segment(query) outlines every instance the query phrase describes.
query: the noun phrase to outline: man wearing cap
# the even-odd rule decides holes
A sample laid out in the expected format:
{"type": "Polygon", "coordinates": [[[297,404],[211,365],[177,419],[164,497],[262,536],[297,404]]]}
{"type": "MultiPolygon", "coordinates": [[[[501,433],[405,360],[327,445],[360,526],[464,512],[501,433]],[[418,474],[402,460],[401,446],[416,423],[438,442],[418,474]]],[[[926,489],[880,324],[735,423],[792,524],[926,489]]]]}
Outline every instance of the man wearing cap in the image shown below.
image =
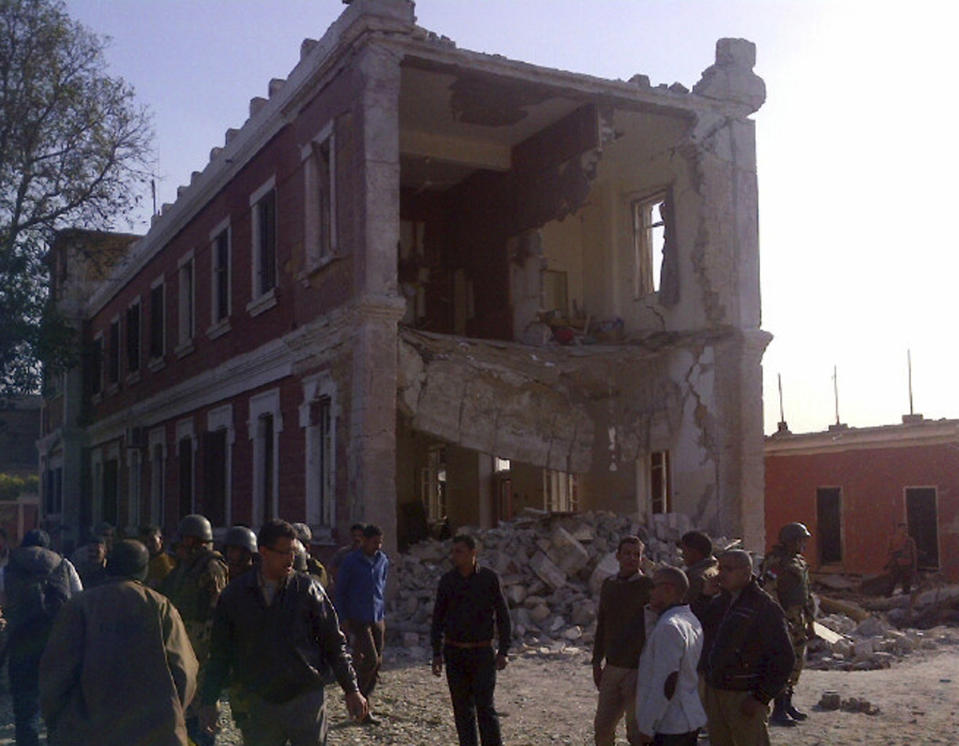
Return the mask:
{"type": "MultiPolygon", "coordinates": [[[[211,523],[202,515],[192,514],[184,517],[178,527],[176,552],[177,560],[175,568],[162,582],[159,590],[173,602],[181,616],[200,666],[198,680],[202,684],[205,663],[208,658],[214,611],[220,595],[228,581],[228,569],[221,555],[212,548],[213,539],[211,523]]],[[[193,706],[187,714],[187,727],[190,738],[199,746],[213,746],[214,734],[200,725],[199,714],[193,706]]]]}
{"type": "Polygon", "coordinates": [[[715,577],[717,573],[717,561],[713,554],[712,540],[704,533],[697,531],[690,531],[683,535],[679,543],[686,569],[685,573],[688,579],[689,587],[684,603],[692,605],[702,594],[703,586],[707,576],[715,577]]]}
{"type": "Polygon", "coordinates": [[[197,662],[180,616],[169,599],[143,585],[148,569],[149,553],[139,541],[117,541],[107,564],[107,581],[69,601],[61,610],[40,664],[41,702],[51,744],[123,744],[131,746],[187,746],[184,710],[195,693],[197,662]]]}
{"type": "Polygon", "coordinates": [[[794,706],[792,698],[803,668],[807,643],[814,635],[814,603],[812,597],[807,563],[802,553],[811,534],[803,523],[795,522],[784,525],[779,532],[779,543],[773,546],[763,562],[761,576],[764,589],[779,603],[785,614],[795,655],[795,663],[790,675],[787,687],[775,700],[770,723],[778,726],[791,727],[809,717],[794,706]]]}
{"type": "Polygon", "coordinates": [[[77,570],[85,588],[89,588],[98,584],[105,579],[105,570],[107,551],[107,538],[92,530],[87,536],[85,542],[75,550],[72,556],[72,561],[77,570]]]}

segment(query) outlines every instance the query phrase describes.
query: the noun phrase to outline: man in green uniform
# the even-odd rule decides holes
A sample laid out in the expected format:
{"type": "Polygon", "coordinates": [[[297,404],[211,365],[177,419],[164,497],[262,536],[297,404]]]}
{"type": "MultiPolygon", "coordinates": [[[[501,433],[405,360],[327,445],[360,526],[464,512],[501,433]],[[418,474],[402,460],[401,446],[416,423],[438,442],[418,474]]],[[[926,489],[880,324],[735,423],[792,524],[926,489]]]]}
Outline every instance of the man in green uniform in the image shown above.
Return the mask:
{"type": "MultiPolygon", "coordinates": [[[[181,615],[200,667],[197,686],[201,686],[209,653],[214,611],[220,596],[228,581],[228,568],[221,555],[212,548],[213,539],[212,526],[206,517],[195,513],[182,518],[177,532],[176,565],[161,583],[159,590],[171,600],[181,615]]],[[[213,746],[215,735],[201,727],[197,703],[193,703],[187,713],[186,723],[190,738],[199,746],[213,746]]]]}
{"type": "Polygon", "coordinates": [[[806,526],[798,521],[784,525],[779,532],[779,543],[774,546],[763,562],[761,575],[764,589],[779,603],[785,614],[790,636],[795,654],[795,663],[784,692],[775,698],[773,712],[770,718],[770,724],[790,727],[807,718],[806,714],[796,709],[792,702],[794,687],[798,682],[803,666],[807,642],[814,634],[814,607],[811,593],[807,562],[802,554],[811,535],[806,526]]]}

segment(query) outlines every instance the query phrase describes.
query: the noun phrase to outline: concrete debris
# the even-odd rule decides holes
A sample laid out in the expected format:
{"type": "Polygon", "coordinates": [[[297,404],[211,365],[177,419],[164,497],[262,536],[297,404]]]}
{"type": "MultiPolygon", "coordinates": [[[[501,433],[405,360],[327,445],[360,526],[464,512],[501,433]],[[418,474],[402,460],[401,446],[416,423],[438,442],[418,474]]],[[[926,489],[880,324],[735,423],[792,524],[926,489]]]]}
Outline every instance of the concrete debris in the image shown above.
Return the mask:
{"type": "MultiPolygon", "coordinates": [[[[461,528],[477,540],[480,563],[495,570],[500,576],[510,612],[515,638],[523,643],[519,650],[546,651],[538,654],[553,656],[591,648],[595,632],[596,605],[603,580],[619,571],[615,553],[621,536],[637,534],[646,541],[645,568],[648,572],[660,564],[682,565],[676,541],[693,527],[688,517],[680,514],[656,514],[648,526],[641,526],[635,518],[602,511],[577,514],[551,514],[540,511],[525,511],[510,522],[505,522],[492,529],[461,528]]],[[[451,540],[429,540],[412,545],[407,553],[394,556],[390,574],[399,587],[388,607],[390,638],[404,646],[407,655],[428,651],[429,629],[435,592],[440,576],[450,569],[451,540]]],[[[718,537],[715,546],[725,546],[732,542],[718,537]]]]}

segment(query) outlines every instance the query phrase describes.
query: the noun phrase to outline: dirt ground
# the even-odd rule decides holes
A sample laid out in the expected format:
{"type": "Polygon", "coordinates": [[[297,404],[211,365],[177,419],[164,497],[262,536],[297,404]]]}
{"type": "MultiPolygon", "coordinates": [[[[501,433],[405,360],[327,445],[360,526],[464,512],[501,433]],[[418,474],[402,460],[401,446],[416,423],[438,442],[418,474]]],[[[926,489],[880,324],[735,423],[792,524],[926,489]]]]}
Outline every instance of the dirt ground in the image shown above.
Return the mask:
{"type": "MultiPolygon", "coordinates": [[[[959,645],[942,646],[937,650],[916,654],[889,669],[859,672],[805,671],[795,701],[811,715],[808,721],[795,729],[772,729],[772,743],[778,746],[836,746],[848,744],[881,745],[959,744],[959,645]],[[882,710],[876,715],[814,709],[824,690],[837,690],[843,698],[865,698],[882,710]]],[[[591,723],[595,698],[587,652],[549,656],[517,654],[498,680],[497,695],[505,743],[509,746],[538,746],[542,744],[592,744],[591,723]]],[[[432,677],[426,660],[416,663],[401,658],[389,662],[373,700],[375,711],[382,720],[379,726],[359,727],[347,722],[341,694],[332,686],[328,691],[332,727],[329,740],[331,746],[362,744],[392,744],[406,746],[452,745],[456,740],[445,680],[432,677]]],[[[9,695],[0,693],[0,745],[13,744],[9,695]]],[[[243,743],[229,723],[216,742],[221,746],[243,743]]]]}

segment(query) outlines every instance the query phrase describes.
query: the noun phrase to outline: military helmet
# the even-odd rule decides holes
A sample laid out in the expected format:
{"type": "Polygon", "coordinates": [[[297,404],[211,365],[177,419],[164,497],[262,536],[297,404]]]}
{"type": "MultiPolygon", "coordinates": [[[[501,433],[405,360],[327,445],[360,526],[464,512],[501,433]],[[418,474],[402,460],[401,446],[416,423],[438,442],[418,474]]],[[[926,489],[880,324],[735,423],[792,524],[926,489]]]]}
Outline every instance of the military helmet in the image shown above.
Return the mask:
{"type": "Polygon", "coordinates": [[[779,535],[779,540],[781,544],[785,545],[803,538],[810,538],[811,534],[805,525],[800,522],[793,522],[783,526],[780,530],[779,535]]]}
{"type": "Polygon", "coordinates": [[[312,539],[312,532],[310,528],[306,523],[299,522],[292,524],[293,528],[298,540],[305,546],[308,546],[312,539]]]}
{"type": "Polygon", "coordinates": [[[250,528],[240,525],[231,527],[226,535],[224,542],[224,548],[233,546],[242,548],[247,550],[252,554],[256,554],[258,550],[256,534],[250,528]]]}
{"type": "Polygon", "coordinates": [[[197,514],[190,514],[181,519],[178,529],[178,538],[181,540],[187,537],[195,537],[204,542],[213,542],[212,527],[210,521],[204,516],[197,514]]]}

